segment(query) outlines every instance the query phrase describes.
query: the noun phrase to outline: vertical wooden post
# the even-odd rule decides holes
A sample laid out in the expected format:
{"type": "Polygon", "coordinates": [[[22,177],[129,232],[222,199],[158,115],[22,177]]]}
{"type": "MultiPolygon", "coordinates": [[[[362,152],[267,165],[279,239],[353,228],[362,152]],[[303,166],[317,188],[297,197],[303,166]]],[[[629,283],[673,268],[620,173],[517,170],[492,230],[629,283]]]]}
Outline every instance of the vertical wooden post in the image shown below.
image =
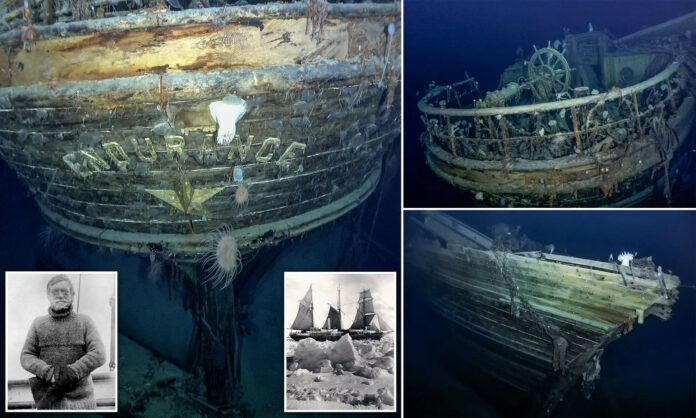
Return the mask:
{"type": "Polygon", "coordinates": [[[453,130],[449,116],[446,117],[447,124],[450,143],[451,143],[452,153],[454,157],[458,157],[458,155],[456,151],[454,139],[453,134],[453,130]]]}
{"type": "Polygon", "coordinates": [[[633,99],[636,116],[637,122],[637,130],[639,134],[639,137],[642,137],[642,129],[640,115],[637,98],[637,93],[633,93],[633,99]]]}
{"type": "Polygon", "coordinates": [[[507,132],[505,118],[504,116],[501,116],[500,123],[501,136],[502,136],[503,143],[505,155],[505,158],[508,159],[510,158],[508,145],[507,138],[507,132]]]}
{"type": "Polygon", "coordinates": [[[53,24],[54,22],[53,1],[55,0],[44,0],[44,23],[48,25],[53,24]]]}
{"type": "Polygon", "coordinates": [[[677,112],[677,108],[675,103],[672,89],[668,78],[665,82],[667,86],[670,102],[674,112],[676,113],[677,112]]]}
{"type": "Polygon", "coordinates": [[[493,124],[491,116],[487,116],[487,121],[490,133],[491,138],[494,139],[498,136],[496,131],[495,130],[495,125],[493,124]]]}
{"type": "Polygon", "coordinates": [[[578,149],[581,154],[582,152],[582,146],[578,124],[578,122],[577,111],[575,107],[571,107],[571,113],[573,125],[574,132],[576,139],[576,146],[578,149]]]}

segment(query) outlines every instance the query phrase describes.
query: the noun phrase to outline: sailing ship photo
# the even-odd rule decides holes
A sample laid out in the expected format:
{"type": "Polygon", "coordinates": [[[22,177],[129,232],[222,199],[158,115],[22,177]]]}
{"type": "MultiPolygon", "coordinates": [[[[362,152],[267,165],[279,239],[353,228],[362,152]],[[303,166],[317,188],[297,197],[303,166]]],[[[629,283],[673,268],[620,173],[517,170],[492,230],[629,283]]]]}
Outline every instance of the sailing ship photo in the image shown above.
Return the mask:
{"type": "Polygon", "coordinates": [[[395,368],[396,314],[396,274],[392,272],[369,273],[343,272],[285,272],[285,362],[286,372],[285,411],[317,411],[332,410],[365,411],[374,410],[395,411],[396,372],[395,368]]]}

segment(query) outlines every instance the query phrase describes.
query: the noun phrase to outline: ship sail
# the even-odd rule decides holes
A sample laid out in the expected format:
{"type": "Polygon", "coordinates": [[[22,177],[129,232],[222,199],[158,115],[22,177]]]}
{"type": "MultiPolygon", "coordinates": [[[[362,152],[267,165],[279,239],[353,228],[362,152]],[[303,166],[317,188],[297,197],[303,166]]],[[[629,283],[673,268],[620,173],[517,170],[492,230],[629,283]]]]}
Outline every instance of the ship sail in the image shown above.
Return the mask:
{"type": "Polygon", "coordinates": [[[353,323],[350,328],[353,329],[361,329],[368,328],[375,316],[374,308],[373,303],[373,299],[371,295],[370,290],[364,290],[360,293],[360,297],[358,303],[358,308],[355,319],[353,323]]]}
{"type": "Polygon", "coordinates": [[[313,308],[312,291],[311,285],[309,290],[300,302],[297,315],[290,329],[301,330],[305,331],[314,328],[313,314],[314,306],[313,308]]]}
{"type": "Polygon", "coordinates": [[[340,329],[340,315],[339,311],[332,306],[330,306],[329,312],[326,319],[322,329],[340,329]]]}
{"type": "Polygon", "coordinates": [[[381,317],[377,316],[379,326],[380,330],[384,332],[393,331],[391,328],[381,317]]]}

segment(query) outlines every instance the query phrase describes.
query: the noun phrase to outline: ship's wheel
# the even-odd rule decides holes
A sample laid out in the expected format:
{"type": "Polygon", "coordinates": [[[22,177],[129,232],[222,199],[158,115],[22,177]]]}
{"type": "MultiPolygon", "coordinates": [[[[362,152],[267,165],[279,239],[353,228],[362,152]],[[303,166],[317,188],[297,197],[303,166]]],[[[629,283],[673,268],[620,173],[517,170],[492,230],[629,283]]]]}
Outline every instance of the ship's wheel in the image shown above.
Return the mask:
{"type": "Polygon", "coordinates": [[[562,53],[551,47],[547,47],[537,50],[535,46],[535,52],[530,59],[528,65],[528,78],[532,92],[538,101],[547,101],[568,90],[570,83],[570,68],[562,53]]]}

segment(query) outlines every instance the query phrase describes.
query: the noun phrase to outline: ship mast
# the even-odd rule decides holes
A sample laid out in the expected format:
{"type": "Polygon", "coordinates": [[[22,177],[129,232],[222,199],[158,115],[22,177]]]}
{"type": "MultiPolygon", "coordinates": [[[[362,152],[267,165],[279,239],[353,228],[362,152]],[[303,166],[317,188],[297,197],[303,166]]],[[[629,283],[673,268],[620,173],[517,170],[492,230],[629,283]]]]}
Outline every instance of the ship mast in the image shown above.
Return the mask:
{"type": "Polygon", "coordinates": [[[365,307],[365,303],[366,299],[364,293],[364,289],[362,293],[361,292],[362,305],[362,309],[363,317],[362,315],[363,323],[363,329],[366,329],[366,322],[365,307]]]}
{"type": "Polygon", "coordinates": [[[339,321],[337,329],[340,331],[342,328],[341,323],[342,319],[341,317],[342,313],[341,313],[340,294],[340,282],[338,285],[338,309],[339,315],[338,319],[339,321]]]}

